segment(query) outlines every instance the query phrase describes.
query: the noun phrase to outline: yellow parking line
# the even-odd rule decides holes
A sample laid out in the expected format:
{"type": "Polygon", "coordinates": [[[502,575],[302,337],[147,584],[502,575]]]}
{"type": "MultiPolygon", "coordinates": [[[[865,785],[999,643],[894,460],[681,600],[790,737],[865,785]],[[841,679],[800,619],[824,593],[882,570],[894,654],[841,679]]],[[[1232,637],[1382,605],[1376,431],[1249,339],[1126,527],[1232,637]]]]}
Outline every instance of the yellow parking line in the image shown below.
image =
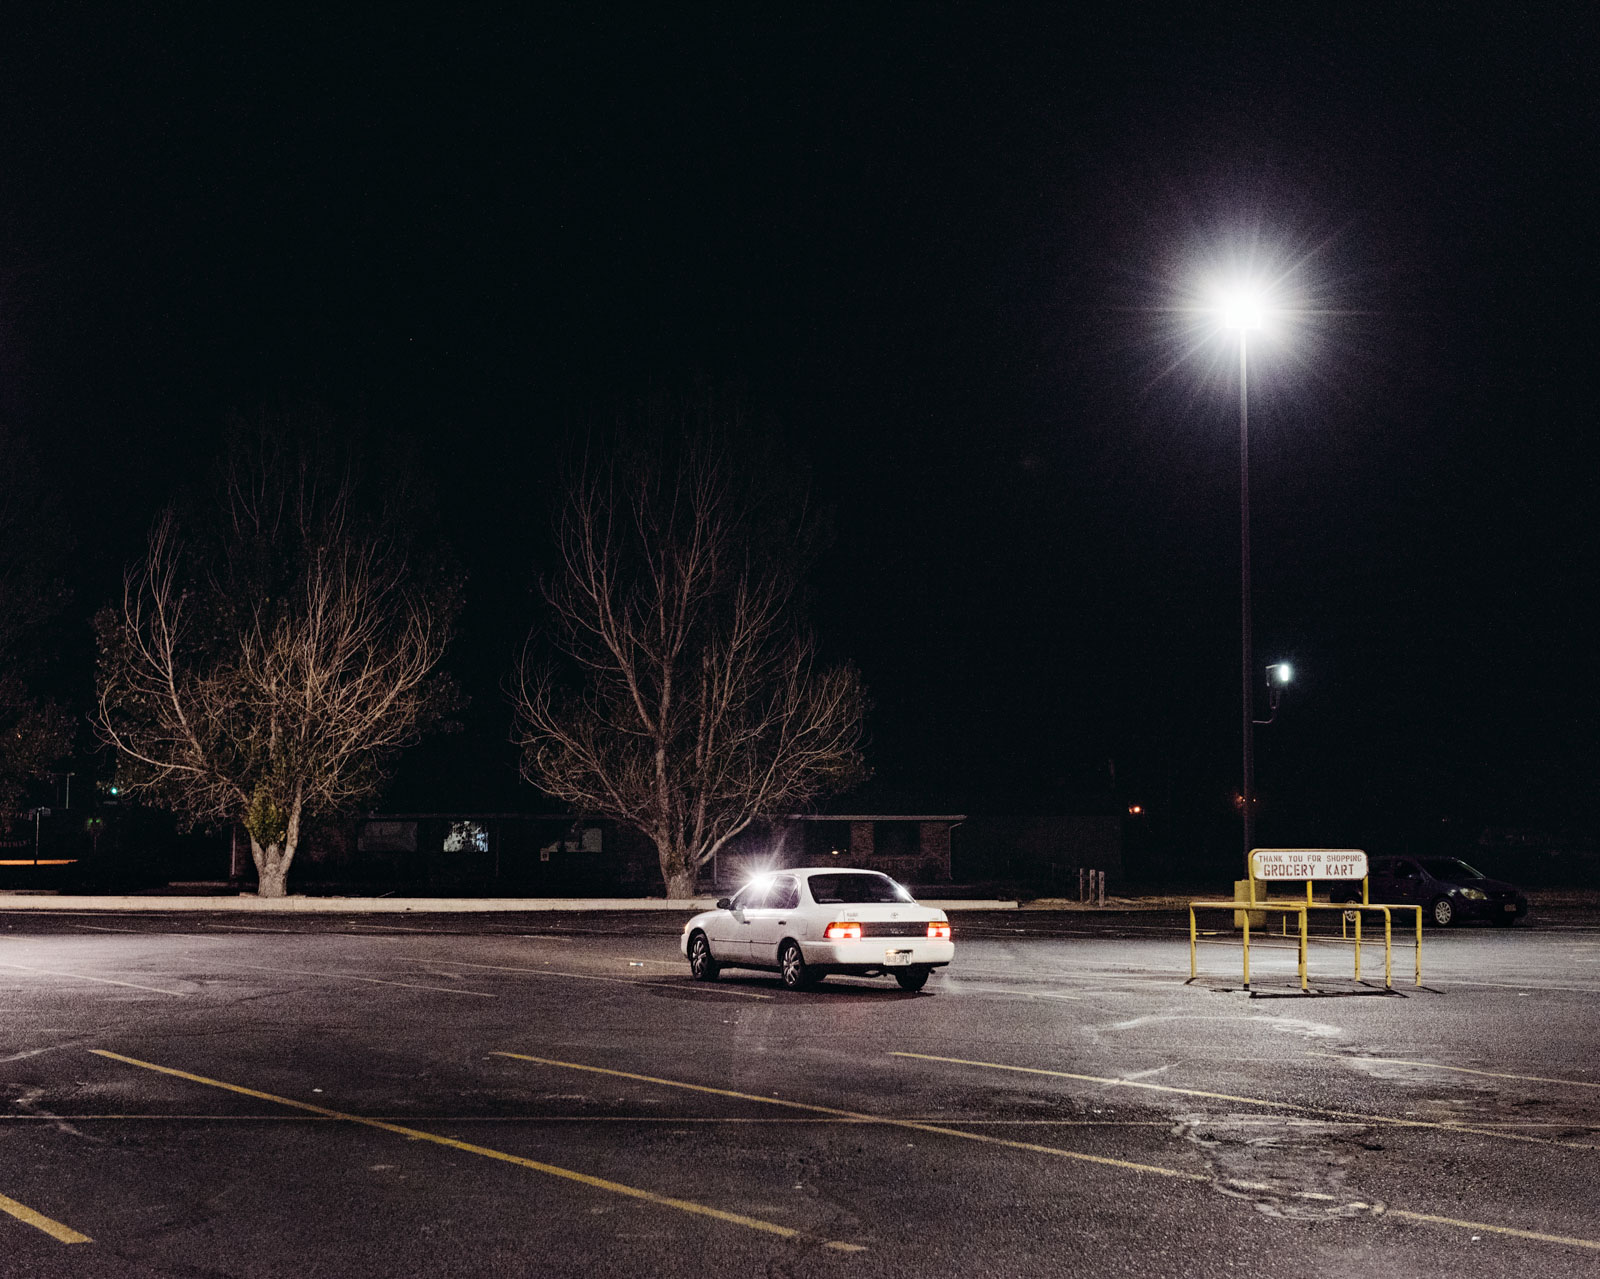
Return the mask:
{"type": "Polygon", "coordinates": [[[0,1210],[16,1219],[36,1228],[65,1244],[89,1243],[93,1241],[90,1237],[41,1214],[15,1200],[0,1193],[0,1210]]]}
{"type": "Polygon", "coordinates": [[[1286,1102],[1163,1085],[1113,1077],[1102,1077],[1055,1070],[908,1052],[892,1052],[888,1055],[912,1059],[1060,1078],[1106,1086],[1132,1088],[1284,1110],[1346,1120],[1493,1137],[1498,1139],[1584,1150],[1600,1149],[1596,1144],[1564,1141],[1450,1122],[1430,1121],[1346,1111],[1286,1102]]]}
{"type": "Polygon", "coordinates": [[[1,967],[43,975],[51,975],[104,984],[110,984],[178,997],[188,997],[192,992],[169,990],[120,980],[95,977],[76,973],[38,968],[10,963],[0,963],[1,967]]]}
{"type": "Polygon", "coordinates": [[[724,986],[701,986],[644,979],[577,973],[541,968],[531,968],[411,957],[408,962],[460,966],[478,969],[574,979],[635,986],[652,986],[693,991],[697,993],[722,993],[763,1000],[774,998],[768,994],[738,990],[724,986]]]}
{"type": "Polygon", "coordinates": [[[1600,1082],[1533,1076],[1446,1065],[1438,1063],[1378,1057],[1366,1055],[1354,1055],[1308,1052],[1308,1056],[1353,1061],[1365,1061],[1443,1070],[1486,1077],[1525,1082],[1534,1082],[1573,1087],[1600,1089],[1600,1082]]]}
{"type": "Polygon", "coordinates": [[[518,1166],[594,1188],[792,1240],[814,1242],[832,1250],[851,1252],[865,1251],[862,1246],[838,1241],[814,1240],[795,1229],[759,1219],[660,1194],[651,1191],[398,1124],[323,1107],[134,1058],[108,1050],[94,1049],[90,1052],[107,1059],[241,1095],[380,1130],[518,1166]]]}
{"type": "Polygon", "coordinates": [[[588,1072],[718,1096],[761,1103],[887,1126],[903,1128],[1129,1170],[1195,1182],[1211,1182],[1208,1175],[990,1136],[910,1119],[900,1119],[752,1094],[583,1064],[543,1058],[498,1050],[495,1055],[542,1065],[588,1072]]]}
{"type": "Polygon", "coordinates": [[[1449,1226],[1479,1232],[1491,1233],[1541,1242],[1571,1246],[1600,1252],[1600,1241],[1551,1234],[1503,1226],[1390,1208],[1382,1215],[1429,1224],[1449,1226]]]}

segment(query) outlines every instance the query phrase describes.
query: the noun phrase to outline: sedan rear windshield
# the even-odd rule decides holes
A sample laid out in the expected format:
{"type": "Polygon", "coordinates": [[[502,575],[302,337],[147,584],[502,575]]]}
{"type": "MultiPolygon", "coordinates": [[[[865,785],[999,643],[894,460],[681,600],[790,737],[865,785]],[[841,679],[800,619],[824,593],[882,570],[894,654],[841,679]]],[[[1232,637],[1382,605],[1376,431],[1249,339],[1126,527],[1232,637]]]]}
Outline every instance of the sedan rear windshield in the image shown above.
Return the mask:
{"type": "Polygon", "coordinates": [[[913,898],[898,884],[886,876],[875,873],[840,873],[810,876],[809,885],[813,899],[820,904],[913,902],[913,898]]]}

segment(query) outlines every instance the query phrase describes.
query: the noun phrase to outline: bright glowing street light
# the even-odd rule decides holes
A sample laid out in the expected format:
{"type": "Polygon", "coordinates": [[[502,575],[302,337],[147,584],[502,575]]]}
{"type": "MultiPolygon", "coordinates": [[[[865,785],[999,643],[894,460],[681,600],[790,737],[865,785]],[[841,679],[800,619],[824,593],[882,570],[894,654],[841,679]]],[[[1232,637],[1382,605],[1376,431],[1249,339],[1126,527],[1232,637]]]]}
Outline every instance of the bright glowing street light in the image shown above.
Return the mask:
{"type": "MultiPolygon", "coordinates": [[[[1239,794],[1246,859],[1254,843],[1254,709],[1261,672],[1254,662],[1251,589],[1251,537],[1249,491],[1249,357],[1252,347],[1293,354],[1296,363],[1307,363],[1306,322],[1314,315],[1333,314],[1306,292],[1312,252],[1297,258],[1277,252],[1255,235],[1230,247],[1219,244],[1217,256],[1179,283],[1172,308],[1172,340],[1188,356],[1208,351],[1213,359],[1225,350],[1222,363],[1212,365],[1211,376],[1224,376],[1236,340],[1239,398],[1241,690],[1242,783],[1239,794]]],[[[1287,664],[1277,663],[1267,671],[1266,692],[1274,709],[1290,674],[1287,664]]]]}
{"type": "MultiPolygon", "coordinates": [[[[1222,290],[1217,311],[1224,327],[1238,334],[1240,403],[1241,580],[1242,770],[1241,802],[1244,852],[1248,876],[1250,852],[1254,845],[1254,670],[1252,626],[1249,492],[1249,424],[1247,334],[1264,330],[1271,313],[1270,300],[1265,290],[1252,282],[1240,281],[1222,290]]],[[[1277,689],[1272,687],[1273,713],[1276,709],[1277,689]]]]}
{"type": "Polygon", "coordinates": [[[1228,291],[1223,297],[1219,309],[1223,326],[1231,330],[1246,331],[1259,331],[1266,328],[1267,304],[1260,291],[1249,286],[1228,291]]]}

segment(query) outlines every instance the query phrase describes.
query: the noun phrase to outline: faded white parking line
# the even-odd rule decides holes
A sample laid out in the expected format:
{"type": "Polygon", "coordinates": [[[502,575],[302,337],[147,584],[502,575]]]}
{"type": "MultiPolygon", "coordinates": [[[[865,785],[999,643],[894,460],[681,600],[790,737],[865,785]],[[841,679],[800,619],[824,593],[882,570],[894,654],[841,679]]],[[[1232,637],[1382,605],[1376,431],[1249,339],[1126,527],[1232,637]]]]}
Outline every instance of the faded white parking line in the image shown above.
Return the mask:
{"type": "Polygon", "coordinates": [[[9,963],[0,963],[0,967],[44,975],[49,975],[91,982],[121,986],[177,997],[187,997],[193,993],[189,991],[176,991],[125,981],[91,976],[83,974],[39,968],[9,963]]]}
{"type": "Polygon", "coordinates": [[[1310,1056],[1357,1062],[1373,1062],[1442,1070],[1494,1078],[1525,1082],[1533,1082],[1592,1089],[1600,1089],[1600,1082],[1533,1076],[1446,1065],[1439,1063],[1352,1054],[1339,1054],[1308,1051],[1306,1055],[1310,1056]]]}
{"type": "Polygon", "coordinates": [[[1026,999],[1050,999],[1077,1002],[1087,1002],[1090,996],[1046,991],[1032,991],[1018,987],[986,986],[953,978],[948,980],[947,989],[956,994],[979,994],[1004,995],[1026,999]]]}
{"type": "Polygon", "coordinates": [[[1446,973],[1429,972],[1430,980],[1444,985],[1469,986],[1524,991],[1536,990],[1554,992],[1591,994],[1600,993],[1600,986],[1557,985],[1534,983],[1507,983],[1480,981],[1454,977],[1446,973]]]}
{"type": "Polygon", "coordinates": [[[690,991],[697,993],[719,993],[757,999],[772,999],[770,994],[744,991],[721,985],[690,985],[652,980],[577,973],[548,969],[541,969],[411,957],[410,962],[439,965],[462,966],[477,969],[620,984],[637,987],[641,986],[690,991]]]}
{"type": "Polygon", "coordinates": [[[333,980],[343,980],[420,990],[488,998],[499,998],[497,994],[455,988],[441,987],[366,977],[348,974],[316,972],[286,969],[273,965],[259,965],[245,964],[234,961],[211,961],[226,967],[250,969],[285,975],[298,975],[333,980]]]}
{"type": "Polygon", "coordinates": [[[1462,1124],[1338,1110],[1324,1107],[1145,1082],[1125,1077],[1104,1077],[1037,1067],[964,1059],[905,1051],[890,1051],[889,1056],[922,1061],[1057,1078],[1111,1087],[1122,1087],[1250,1105],[1368,1123],[1377,1123],[1407,1128],[1494,1137],[1503,1140],[1587,1150],[1600,1149],[1596,1144],[1565,1141],[1462,1124]]]}
{"type": "MultiPolygon", "coordinates": [[[[609,1124],[770,1126],[803,1125],[879,1125],[881,1121],[874,1118],[762,1116],[725,1117],[650,1115],[403,1115],[368,1115],[373,1120],[400,1123],[471,1124],[609,1124]]],[[[113,1113],[53,1115],[0,1113],[0,1123],[34,1121],[85,1123],[96,1122],[146,1122],[301,1123],[336,1122],[326,1115],[252,1115],[189,1113],[167,1114],[156,1113],[124,1114],[113,1113]]],[[[1152,1128],[1171,1129],[1169,1121],[1048,1119],[975,1119],[935,1116],[907,1116],[907,1121],[934,1124],[960,1123],[967,1126],[1152,1128]]]]}

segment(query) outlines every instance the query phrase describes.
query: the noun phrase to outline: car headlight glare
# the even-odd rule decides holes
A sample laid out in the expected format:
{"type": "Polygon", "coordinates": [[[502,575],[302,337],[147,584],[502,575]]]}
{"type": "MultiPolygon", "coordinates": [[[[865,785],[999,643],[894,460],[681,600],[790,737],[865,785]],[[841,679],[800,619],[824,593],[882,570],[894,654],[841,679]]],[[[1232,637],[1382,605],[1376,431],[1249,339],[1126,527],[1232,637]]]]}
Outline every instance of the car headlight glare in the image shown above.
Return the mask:
{"type": "Polygon", "coordinates": [[[1486,900],[1487,894],[1481,890],[1473,888],[1465,888],[1461,890],[1463,898],[1471,900],[1486,900]]]}

